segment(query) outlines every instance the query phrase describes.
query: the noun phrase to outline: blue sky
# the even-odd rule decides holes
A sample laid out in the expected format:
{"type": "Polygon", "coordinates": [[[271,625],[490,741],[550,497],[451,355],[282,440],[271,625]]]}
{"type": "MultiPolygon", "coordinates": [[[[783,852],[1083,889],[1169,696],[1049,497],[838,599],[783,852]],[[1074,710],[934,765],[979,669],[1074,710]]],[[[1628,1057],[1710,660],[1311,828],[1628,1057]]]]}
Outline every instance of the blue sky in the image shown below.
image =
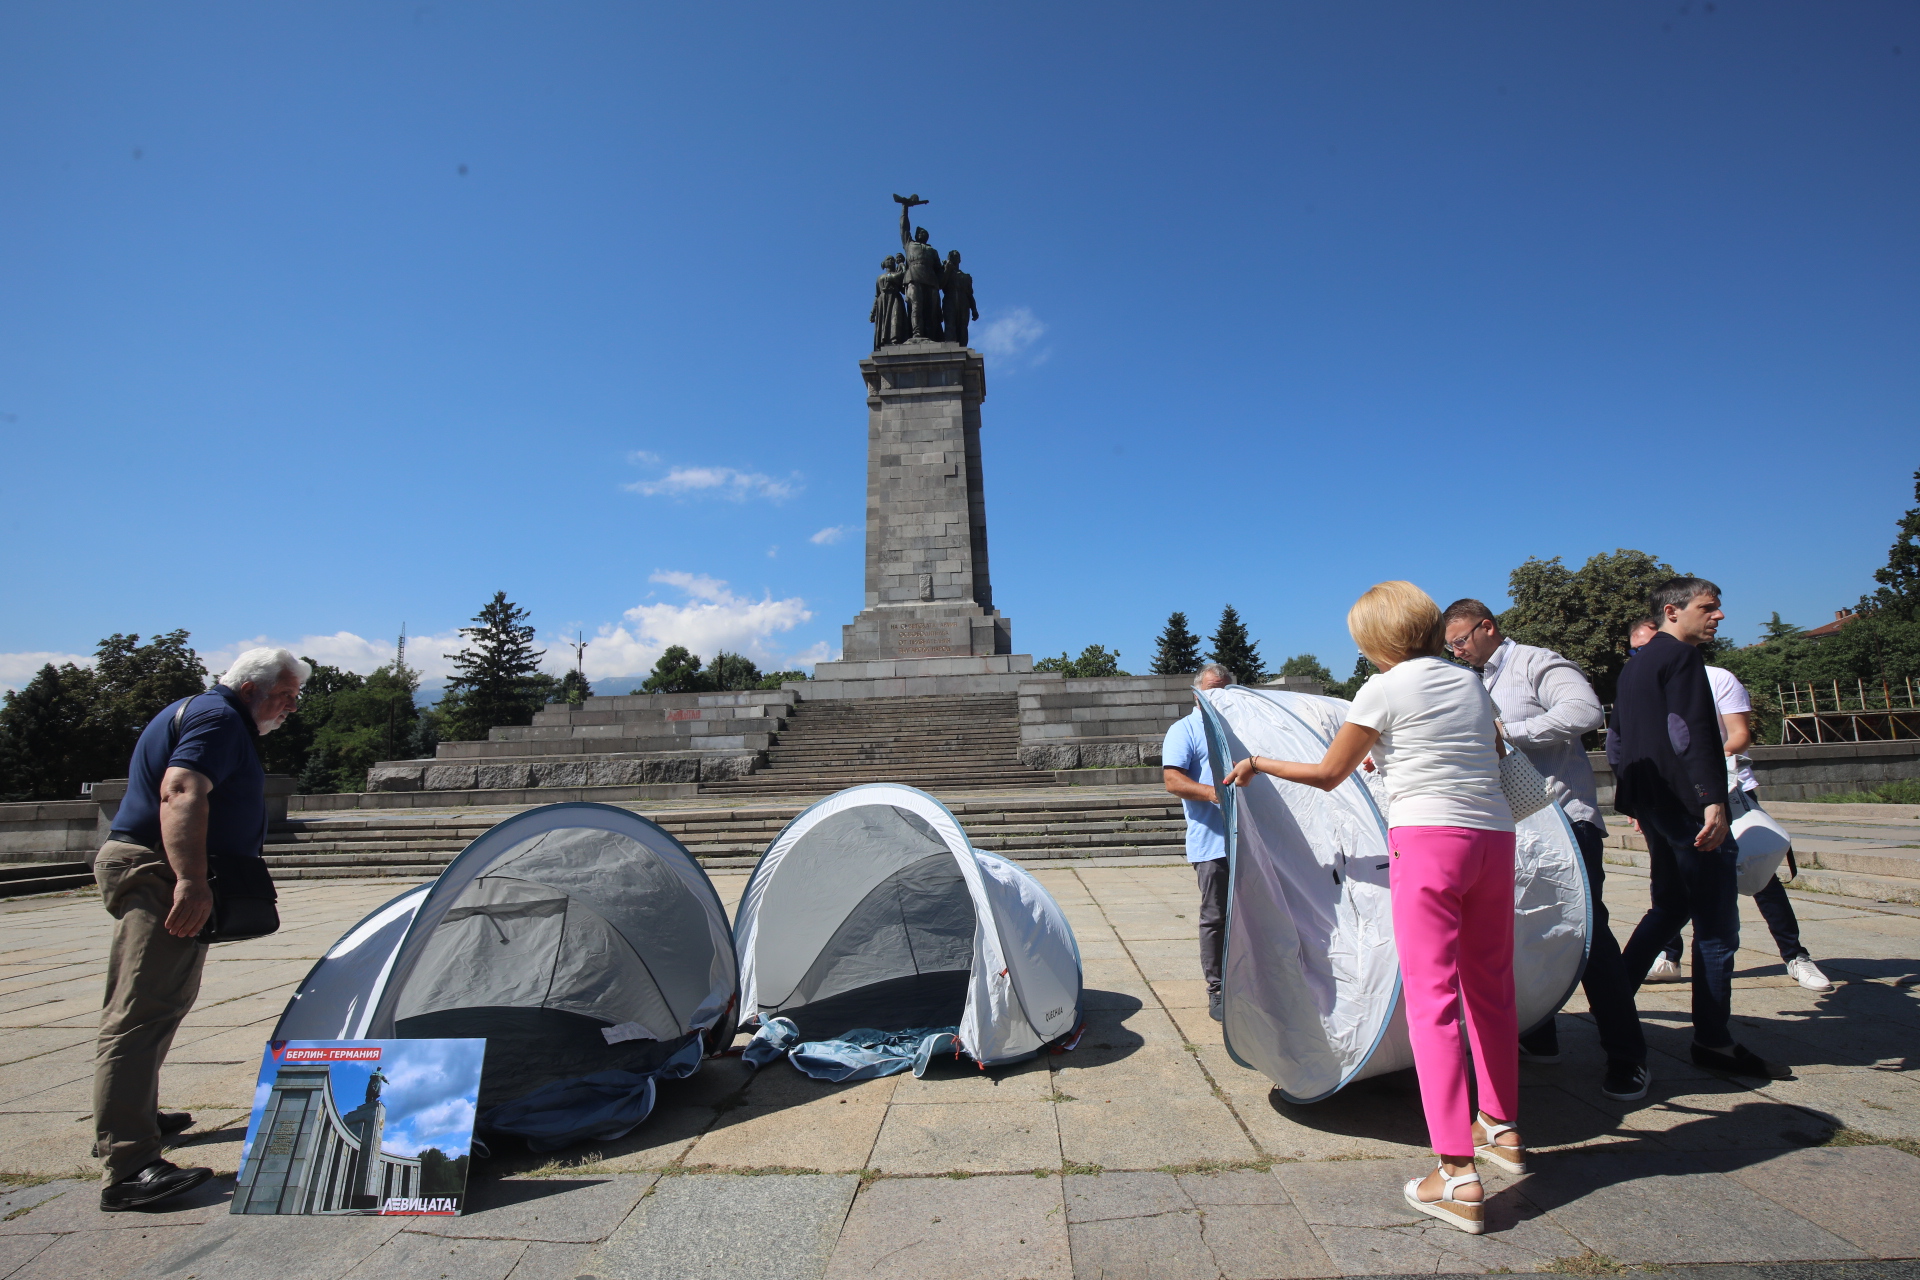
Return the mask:
{"type": "Polygon", "coordinates": [[[1813,625],[1871,585],[1919,467],[1915,298],[1920,266],[1920,7],[1687,3],[1096,6],[126,5],[11,3],[0,14],[0,684],[17,685],[45,655],[86,654],[104,634],[186,627],[215,662],[260,637],[364,670],[385,659],[403,620],[431,676],[452,633],[497,588],[529,608],[558,669],[578,628],[596,679],[643,672],[665,643],[741,649],[773,667],[830,656],[861,598],[867,312],[877,262],[896,245],[892,192],[919,191],[935,246],[961,249],[976,279],[989,372],[983,449],[996,595],[1023,653],[1105,644],[1141,671],[1168,611],[1183,608],[1203,632],[1232,601],[1271,661],[1306,650],[1347,671],[1346,606],[1384,577],[1495,602],[1523,558],[1640,548],[1723,583],[1735,639],[1750,639],[1770,611],[1813,625]]]}

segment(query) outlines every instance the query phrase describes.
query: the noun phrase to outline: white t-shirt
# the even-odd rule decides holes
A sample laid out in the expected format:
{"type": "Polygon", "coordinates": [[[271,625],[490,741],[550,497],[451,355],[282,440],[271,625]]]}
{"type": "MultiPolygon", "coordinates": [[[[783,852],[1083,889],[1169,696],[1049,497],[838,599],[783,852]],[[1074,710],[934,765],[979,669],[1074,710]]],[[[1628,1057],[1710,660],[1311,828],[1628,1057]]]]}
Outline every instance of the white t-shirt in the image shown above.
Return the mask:
{"type": "Polygon", "coordinates": [[[1495,709],[1478,673],[1436,657],[1416,657],[1368,679],[1355,697],[1347,722],[1376,730],[1382,735],[1371,753],[1382,774],[1389,799],[1388,826],[1450,826],[1499,831],[1514,831],[1514,821],[1500,784],[1495,735],[1495,709]]]}
{"type": "MultiPolygon", "coordinates": [[[[1741,713],[1751,714],[1752,704],[1750,695],[1740,680],[1728,670],[1708,665],[1706,669],[1712,690],[1717,715],[1741,713]]],[[[1743,790],[1757,790],[1757,782],[1749,766],[1742,764],[1738,770],[1739,783],[1743,790]]],[[[1728,735],[1723,721],[1720,726],[1720,735],[1723,745],[1728,735]]]]}

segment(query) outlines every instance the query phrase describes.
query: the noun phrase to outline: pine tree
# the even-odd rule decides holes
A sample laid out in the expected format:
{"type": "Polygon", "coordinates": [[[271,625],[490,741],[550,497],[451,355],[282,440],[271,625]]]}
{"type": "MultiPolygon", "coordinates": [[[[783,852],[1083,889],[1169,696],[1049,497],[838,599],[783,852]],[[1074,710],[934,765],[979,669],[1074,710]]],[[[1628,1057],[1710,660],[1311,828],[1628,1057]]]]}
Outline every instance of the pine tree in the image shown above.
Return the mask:
{"type": "Polygon", "coordinates": [[[1208,639],[1212,647],[1207,656],[1207,661],[1221,664],[1232,672],[1237,682],[1244,685],[1258,683],[1263,677],[1262,661],[1255,645],[1235,609],[1229,604],[1224,607],[1214,635],[1208,639]]]}
{"type": "Polygon", "coordinates": [[[576,707],[582,706],[585,700],[592,695],[591,685],[579,669],[570,669],[564,673],[555,691],[554,701],[576,707]]]}
{"type": "Polygon", "coordinates": [[[1188,631],[1188,620],[1183,612],[1176,611],[1171,613],[1163,630],[1156,641],[1156,652],[1151,665],[1152,675],[1179,675],[1196,673],[1202,665],[1200,655],[1200,638],[1188,631]]]}
{"type": "Polygon", "coordinates": [[[529,613],[508,600],[501,590],[472,618],[476,625],[460,629],[470,645],[458,653],[443,655],[454,662],[457,674],[448,681],[448,695],[456,701],[450,719],[451,736],[461,739],[483,739],[491,727],[529,724],[554,682],[537,670],[544,652],[533,649],[534,628],[524,623],[529,613]]]}
{"type": "MultiPolygon", "coordinates": [[[[1860,602],[1867,609],[1889,610],[1902,617],[1913,618],[1920,609],[1920,505],[1908,510],[1898,523],[1899,533],[1890,549],[1886,566],[1874,572],[1874,579],[1882,585],[1860,602]]],[[[1920,470],[1914,473],[1916,502],[1920,502],[1920,470]]]]}
{"type": "Polygon", "coordinates": [[[700,658],[682,646],[674,645],[668,647],[660,656],[642,687],[647,693],[700,692],[710,687],[700,658]]]}
{"type": "Polygon", "coordinates": [[[0,715],[0,800],[78,799],[83,782],[99,780],[92,763],[97,754],[89,742],[88,723],[96,692],[93,672],[70,663],[60,667],[46,664],[21,690],[6,692],[0,715]]]}
{"type": "Polygon", "coordinates": [[[756,664],[743,655],[722,650],[716,655],[707,668],[706,677],[711,688],[721,691],[747,690],[757,688],[762,680],[762,675],[756,664]]]}

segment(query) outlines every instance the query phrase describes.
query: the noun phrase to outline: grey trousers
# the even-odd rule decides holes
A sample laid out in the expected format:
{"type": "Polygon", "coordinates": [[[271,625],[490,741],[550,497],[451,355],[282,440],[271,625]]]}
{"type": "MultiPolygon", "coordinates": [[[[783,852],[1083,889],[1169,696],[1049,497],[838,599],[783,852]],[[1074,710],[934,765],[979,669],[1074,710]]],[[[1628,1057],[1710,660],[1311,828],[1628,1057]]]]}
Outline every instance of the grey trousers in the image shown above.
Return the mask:
{"type": "Polygon", "coordinates": [[[1193,864],[1196,874],[1200,893],[1199,934],[1201,966],[1210,994],[1221,989],[1224,938],[1229,884],[1228,861],[1225,857],[1193,864]]]}
{"type": "Polygon", "coordinates": [[[159,1071],[180,1023],[195,1004],[208,947],[196,940],[173,937],[163,926],[171,906],[175,876],[161,854],[142,845],[110,840],[100,848],[94,871],[107,910],[115,918],[102,1016],[97,1039],[93,1098],[96,1133],[95,1155],[105,1161],[104,1180],[112,1184],[162,1157],[163,1141],[158,1129],[159,1071]]]}

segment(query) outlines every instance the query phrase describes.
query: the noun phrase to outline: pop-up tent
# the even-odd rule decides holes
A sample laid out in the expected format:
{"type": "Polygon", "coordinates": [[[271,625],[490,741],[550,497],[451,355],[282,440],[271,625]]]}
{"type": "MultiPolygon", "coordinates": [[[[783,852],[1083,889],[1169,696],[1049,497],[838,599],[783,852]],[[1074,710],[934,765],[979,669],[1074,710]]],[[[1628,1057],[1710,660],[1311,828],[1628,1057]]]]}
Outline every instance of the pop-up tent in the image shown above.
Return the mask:
{"type": "Polygon", "coordinates": [[[741,976],[742,1008],[748,1017],[791,1019],[806,1040],[829,1038],[858,1027],[882,1030],[957,1025],[962,1050],[985,1067],[1028,1057],[1080,1023],[1081,967],[1073,933],[1050,894],[1016,864],[974,849],[954,816],[936,798],[906,785],[870,784],[847,789],[814,805],[790,822],[762,855],[739,904],[733,932],[741,976]]]}
{"type": "MultiPolygon", "coordinates": [[[[1329,793],[1262,775],[1244,788],[1223,788],[1230,866],[1230,896],[1223,978],[1225,1042],[1233,1060],[1269,1076],[1289,1103],[1317,1102],[1351,1082],[1412,1066],[1390,908],[1388,835],[1380,800],[1357,773],[1329,793]]],[[[1571,829],[1558,805],[1550,805],[1516,824],[1516,999],[1522,1033],[1548,1019],[1570,995],[1584,968],[1592,914],[1585,873],[1571,829]]],[[[1215,777],[1248,755],[1305,761],[1321,759],[1351,704],[1303,694],[1230,687],[1202,694],[1201,707],[1215,777]]]]}
{"type": "Polygon", "coordinates": [[[548,1086],[603,1072],[651,1073],[699,1039],[708,1053],[728,1047],[736,1018],[737,973],[726,912],[706,875],[686,848],[657,825],[623,808],[563,802],[509,817],[475,840],[433,881],[395,897],[347,932],[312,969],[289,1002],[272,1036],[275,1040],[480,1037],[487,1039],[480,1107],[485,1110],[548,1086]]]}

